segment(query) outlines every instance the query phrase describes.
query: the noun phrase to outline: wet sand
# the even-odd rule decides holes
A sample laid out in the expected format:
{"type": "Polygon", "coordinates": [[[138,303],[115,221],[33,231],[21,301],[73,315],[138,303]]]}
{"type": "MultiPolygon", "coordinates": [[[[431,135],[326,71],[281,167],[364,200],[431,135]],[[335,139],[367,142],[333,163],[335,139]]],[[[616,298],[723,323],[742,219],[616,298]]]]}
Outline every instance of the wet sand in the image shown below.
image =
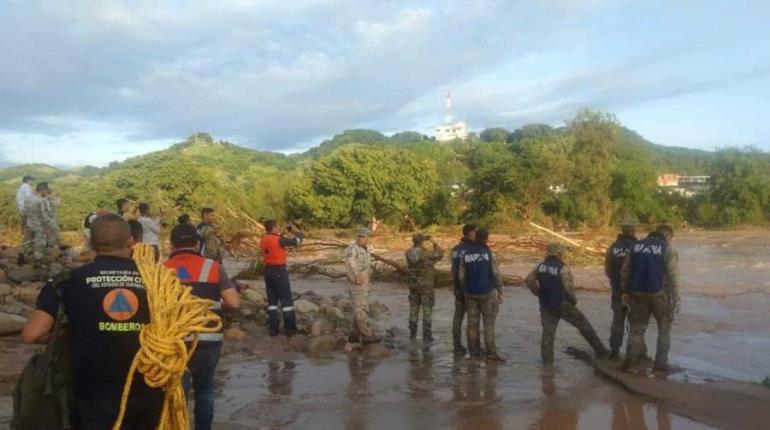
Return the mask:
{"type": "MultiPolygon", "coordinates": [[[[401,285],[374,283],[371,298],[385,304],[390,310],[376,323],[381,330],[397,327],[398,332],[392,356],[381,360],[364,360],[337,353],[331,359],[315,360],[281,348],[278,340],[266,339],[259,354],[250,356],[247,341],[233,342],[227,349],[238,352],[225,355],[218,370],[216,425],[218,429],[307,428],[385,429],[414,428],[497,429],[521,428],[548,429],[705,429],[707,419],[655,397],[655,387],[646,395],[635,394],[596,372],[593,367],[565,352],[568,347],[589,349],[576,330],[562,322],[557,335],[555,368],[544,371],[539,361],[540,326],[537,299],[523,288],[507,288],[497,323],[498,348],[508,363],[495,365],[455,358],[451,352],[451,322],[454,297],[446,290],[438,290],[433,327],[438,339],[428,349],[419,338],[414,344],[407,341],[407,290],[401,285]]],[[[696,385],[725,380],[757,383],[770,374],[770,252],[765,245],[769,234],[701,233],[681,236],[675,243],[680,252],[683,303],[673,327],[670,362],[689,370],[671,378],[696,385]]],[[[579,305],[606,343],[611,316],[608,290],[600,267],[576,268],[579,305]]],[[[343,294],[346,283],[315,277],[292,280],[296,292],[312,290],[321,295],[343,294]]],[[[502,268],[506,274],[525,275],[536,261],[524,255],[502,268]]],[[[9,398],[0,400],[0,428],[8,422],[9,398]]],[[[768,428],[764,421],[742,420],[757,426],[716,425],[723,428],[768,428]]],[[[654,350],[654,322],[647,334],[648,349],[654,350]]],[[[729,400],[720,407],[730,408],[729,400]]]]}

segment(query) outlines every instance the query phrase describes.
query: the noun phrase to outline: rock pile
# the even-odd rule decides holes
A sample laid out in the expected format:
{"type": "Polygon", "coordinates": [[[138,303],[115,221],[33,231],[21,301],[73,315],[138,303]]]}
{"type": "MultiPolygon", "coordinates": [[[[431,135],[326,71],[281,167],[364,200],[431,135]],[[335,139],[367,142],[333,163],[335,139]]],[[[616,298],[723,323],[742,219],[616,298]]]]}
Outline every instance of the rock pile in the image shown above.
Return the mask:
{"type": "Polygon", "coordinates": [[[39,291],[46,280],[58,275],[67,268],[72,266],[73,252],[69,251],[62,251],[57,248],[51,248],[42,266],[36,267],[31,264],[19,264],[19,248],[2,246],[0,250],[0,336],[17,334],[21,331],[28,315],[34,308],[39,291]]]}

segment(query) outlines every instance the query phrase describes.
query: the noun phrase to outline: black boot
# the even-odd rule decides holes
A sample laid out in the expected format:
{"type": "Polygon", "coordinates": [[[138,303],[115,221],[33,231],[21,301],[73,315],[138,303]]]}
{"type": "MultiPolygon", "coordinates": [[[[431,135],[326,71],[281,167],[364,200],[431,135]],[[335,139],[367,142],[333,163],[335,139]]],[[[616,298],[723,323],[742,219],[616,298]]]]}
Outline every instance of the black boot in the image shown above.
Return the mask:
{"type": "Polygon", "coordinates": [[[270,336],[276,336],[279,331],[279,323],[278,314],[277,310],[269,310],[268,312],[269,326],[269,330],[270,336]]]}
{"type": "Polygon", "coordinates": [[[410,336],[410,340],[413,341],[416,339],[417,329],[417,324],[415,323],[410,322],[409,325],[410,336]]]}
{"type": "Polygon", "coordinates": [[[434,341],[434,339],[432,335],[432,328],[430,324],[427,325],[423,323],[423,341],[426,342],[430,342],[434,341]]]}
{"type": "Polygon", "coordinates": [[[287,311],[283,313],[285,328],[285,332],[286,336],[290,337],[295,334],[297,329],[296,326],[296,320],[294,311],[287,311]]]}

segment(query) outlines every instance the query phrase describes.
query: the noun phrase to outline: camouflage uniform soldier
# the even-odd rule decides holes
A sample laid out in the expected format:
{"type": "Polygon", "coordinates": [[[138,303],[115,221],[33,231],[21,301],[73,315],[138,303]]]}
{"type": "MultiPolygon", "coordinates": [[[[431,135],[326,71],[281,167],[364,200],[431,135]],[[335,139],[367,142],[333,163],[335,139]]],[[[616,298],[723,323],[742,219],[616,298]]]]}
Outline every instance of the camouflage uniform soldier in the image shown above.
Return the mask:
{"type": "Polygon", "coordinates": [[[347,278],[350,283],[349,290],[354,310],[353,332],[349,340],[367,343],[380,341],[379,337],[375,336],[368,324],[368,297],[371,272],[371,256],[368,247],[368,238],[370,231],[366,228],[360,228],[357,233],[357,239],[345,251],[345,262],[347,270],[347,278]]]}
{"type": "Polygon", "coordinates": [[[201,211],[201,222],[196,228],[197,231],[201,240],[201,247],[200,251],[203,256],[214,260],[222,264],[225,254],[225,250],[223,242],[216,233],[216,228],[213,223],[214,215],[214,209],[210,208],[203,208],[201,211]]]}
{"type": "Polygon", "coordinates": [[[413,236],[413,247],[406,251],[405,256],[410,278],[410,288],[409,297],[410,309],[409,320],[410,340],[416,338],[419,311],[422,307],[423,317],[423,341],[432,341],[432,312],[435,301],[434,288],[435,284],[435,264],[443,258],[444,252],[430,237],[418,233],[413,236]]]}
{"type": "Polygon", "coordinates": [[[46,209],[53,221],[50,225],[47,237],[47,247],[57,247],[61,245],[60,236],[60,230],[57,222],[56,221],[58,217],[57,213],[58,209],[61,205],[61,201],[58,197],[54,197],[49,194],[46,199],[46,209]]]}
{"type": "Polygon", "coordinates": [[[27,199],[25,203],[25,211],[27,234],[25,235],[24,254],[29,256],[30,252],[34,261],[39,264],[46,254],[49,243],[56,243],[59,230],[53,209],[48,197],[50,191],[47,183],[41,181],[36,188],[37,194],[27,199]]]}
{"type": "Polygon", "coordinates": [[[486,230],[477,230],[476,235],[476,242],[461,252],[459,274],[460,281],[464,288],[467,317],[467,334],[468,348],[472,357],[479,357],[483,355],[480,345],[479,320],[483,318],[486,359],[490,361],[506,362],[497,353],[495,338],[495,320],[498,309],[498,303],[503,300],[502,289],[502,281],[494,254],[486,244],[489,234],[486,230]]]}
{"type": "MultiPolygon", "coordinates": [[[[633,245],[637,241],[636,234],[636,230],[637,220],[629,218],[621,222],[621,231],[616,240],[607,250],[605,257],[605,273],[608,279],[612,290],[611,301],[611,308],[613,312],[613,317],[611,325],[611,335],[610,339],[611,359],[618,360],[620,349],[623,343],[624,332],[626,319],[628,315],[628,307],[624,306],[621,301],[621,268],[633,245]]],[[[644,353],[646,355],[646,347],[644,353]]]]}
{"type": "Polygon", "coordinates": [[[601,342],[590,323],[583,314],[576,306],[577,300],[574,290],[573,280],[571,272],[563,261],[564,247],[558,243],[553,243],[548,245],[548,251],[545,261],[536,266],[526,278],[526,284],[530,291],[539,298],[542,325],[541,354],[543,363],[549,365],[553,363],[554,357],[554,340],[559,321],[563,319],[578,329],[581,334],[591,346],[599,357],[607,355],[607,350],[601,342]]]}
{"type": "Polygon", "coordinates": [[[644,336],[651,314],[655,319],[658,327],[658,334],[654,370],[668,371],[668,354],[670,346],[670,331],[674,313],[678,312],[679,302],[677,272],[678,254],[670,245],[674,232],[669,225],[660,225],[655,231],[650,233],[647,238],[635,243],[621,270],[622,301],[626,305],[631,305],[629,317],[631,328],[623,370],[630,371],[638,361],[643,352],[644,336]]]}

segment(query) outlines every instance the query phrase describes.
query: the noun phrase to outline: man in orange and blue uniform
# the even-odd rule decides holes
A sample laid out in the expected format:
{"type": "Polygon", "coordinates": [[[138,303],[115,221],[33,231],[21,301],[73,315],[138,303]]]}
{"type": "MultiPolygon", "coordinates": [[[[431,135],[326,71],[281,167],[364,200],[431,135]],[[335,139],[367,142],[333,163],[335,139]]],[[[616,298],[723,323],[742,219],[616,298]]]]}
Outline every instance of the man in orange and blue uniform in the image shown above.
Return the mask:
{"type": "Polygon", "coordinates": [[[296,331],[296,323],[293,299],[286,262],[286,248],[300,246],[303,239],[303,232],[298,229],[293,229],[290,235],[281,235],[279,227],[275,220],[267,220],[264,224],[267,233],[261,238],[260,247],[264,264],[264,273],[268,302],[268,313],[271,336],[276,336],[279,331],[278,305],[280,301],[285,327],[285,335],[292,336],[296,331]]]}
{"type": "MultiPolygon", "coordinates": [[[[237,309],[240,305],[240,299],[236,287],[227,275],[223,267],[217,261],[199,255],[199,237],[194,227],[188,224],[179,224],[171,230],[171,239],[173,252],[164,265],[174,270],[182,283],[192,287],[192,293],[196,296],[213,301],[212,310],[221,316],[223,305],[230,309],[237,309]]],[[[185,388],[189,389],[191,377],[195,395],[195,430],[204,430],[211,429],[213,419],[214,397],[214,373],[220,357],[223,335],[221,331],[217,333],[204,333],[198,335],[199,343],[188,364],[189,374],[185,379],[185,388]]]]}

